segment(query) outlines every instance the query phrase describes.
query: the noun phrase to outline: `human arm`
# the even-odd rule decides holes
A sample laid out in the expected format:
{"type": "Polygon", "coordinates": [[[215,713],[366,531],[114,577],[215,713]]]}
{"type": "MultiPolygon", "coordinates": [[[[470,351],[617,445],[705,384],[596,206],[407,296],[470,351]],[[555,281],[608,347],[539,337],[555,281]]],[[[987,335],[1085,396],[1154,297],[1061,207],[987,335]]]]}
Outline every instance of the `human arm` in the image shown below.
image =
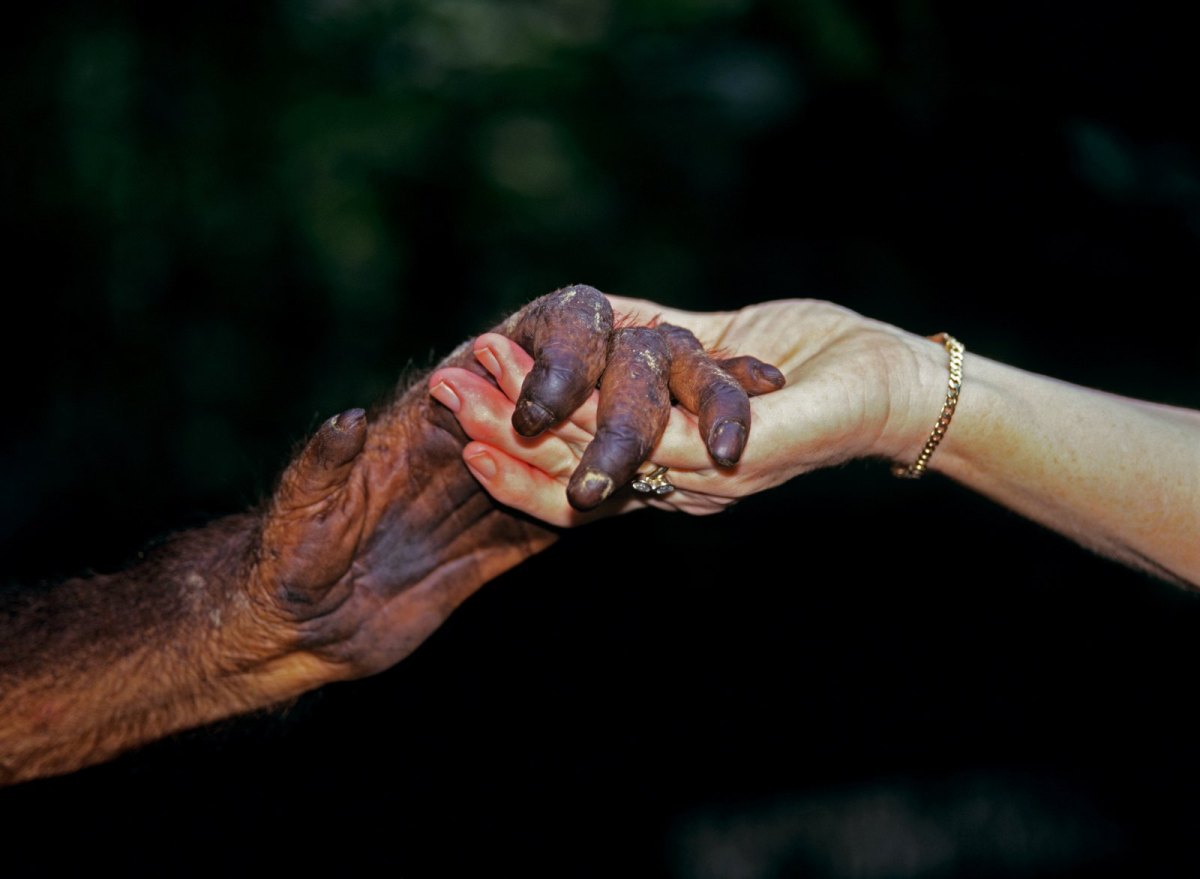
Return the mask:
{"type": "Polygon", "coordinates": [[[971,394],[959,402],[952,429],[931,460],[931,468],[1095,551],[1178,584],[1200,588],[1200,412],[1119,396],[1030,373],[984,357],[970,358],[971,394]]]}
{"type": "MultiPolygon", "coordinates": [[[[1095,391],[1010,367],[967,351],[962,392],[949,429],[928,467],[1094,550],[1174,582],[1200,585],[1200,413],[1095,391]]],[[[642,321],[656,317],[690,328],[706,345],[751,350],[780,367],[788,379],[784,390],[752,400],[753,432],[737,467],[716,468],[695,442],[694,418],[676,410],[650,461],[667,467],[678,492],[654,503],[694,512],[713,511],[736,499],[779,484],[801,473],[857,458],[882,458],[907,465],[917,458],[944,403],[947,387],[947,352],[938,343],[825,302],[793,300],[766,303],[729,313],[698,314],[670,309],[648,302],[610,297],[618,314],[642,321]]],[[[552,482],[588,434],[590,409],[583,408],[559,443],[546,442],[536,450],[500,445],[509,441],[489,427],[493,419],[469,414],[464,426],[475,441],[466,453],[491,455],[500,465],[486,485],[496,498],[548,521],[570,525],[570,516],[552,482]]],[[[502,369],[521,373],[520,352],[504,352],[502,369]]],[[[506,401],[491,395],[480,402],[502,414],[506,401]]]]}

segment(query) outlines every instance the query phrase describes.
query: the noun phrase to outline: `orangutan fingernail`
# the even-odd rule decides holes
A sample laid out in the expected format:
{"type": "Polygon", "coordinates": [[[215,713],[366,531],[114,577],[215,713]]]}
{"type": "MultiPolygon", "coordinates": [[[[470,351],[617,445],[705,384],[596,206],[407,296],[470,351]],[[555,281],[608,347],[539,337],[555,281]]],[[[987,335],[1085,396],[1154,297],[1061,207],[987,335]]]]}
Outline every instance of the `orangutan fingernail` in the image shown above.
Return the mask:
{"type": "Polygon", "coordinates": [[[490,479],[495,477],[498,469],[495,461],[489,453],[485,452],[476,452],[466,458],[467,464],[475,471],[485,479],[490,479]]]}
{"type": "Polygon", "coordinates": [[[365,410],[361,408],[355,408],[334,416],[330,420],[330,426],[340,431],[345,431],[352,430],[366,415],[365,410]]]}
{"type": "Polygon", "coordinates": [[[786,378],[782,371],[773,365],[761,362],[755,365],[755,371],[759,378],[768,384],[778,389],[782,388],[786,383],[786,378]]]}
{"type": "Polygon", "coordinates": [[[731,466],[737,463],[745,446],[746,432],[742,424],[732,420],[728,420],[718,424],[710,433],[709,442],[710,451],[717,463],[723,466],[731,466]]]}
{"type": "Polygon", "coordinates": [[[512,423],[517,432],[524,436],[529,437],[535,436],[550,427],[558,420],[546,407],[534,400],[527,398],[519,400],[512,417],[512,423]]]}
{"type": "Polygon", "coordinates": [[[501,376],[501,368],[495,355],[490,348],[484,347],[473,352],[476,358],[490,374],[497,378],[501,376]]]}
{"type": "Polygon", "coordinates": [[[433,397],[445,406],[452,412],[457,413],[461,407],[461,400],[451,387],[443,381],[439,383],[429,391],[433,397]]]}
{"type": "Polygon", "coordinates": [[[597,497],[599,501],[603,501],[612,493],[614,486],[613,479],[608,474],[598,471],[589,470],[585,475],[583,482],[583,486],[597,497]]]}

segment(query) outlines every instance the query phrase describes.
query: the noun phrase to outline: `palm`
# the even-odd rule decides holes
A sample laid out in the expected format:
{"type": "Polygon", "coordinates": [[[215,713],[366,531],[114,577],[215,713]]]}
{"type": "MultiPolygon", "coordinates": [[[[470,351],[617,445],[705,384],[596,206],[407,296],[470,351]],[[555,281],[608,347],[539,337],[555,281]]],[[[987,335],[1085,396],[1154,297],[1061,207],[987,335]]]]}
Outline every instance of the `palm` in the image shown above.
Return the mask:
{"type": "Polygon", "coordinates": [[[870,321],[845,308],[819,300],[781,300],[751,306],[735,312],[697,313],[662,308],[646,301],[611,297],[617,314],[641,320],[656,315],[689,328],[709,347],[749,352],[777,366],[788,379],[784,390],[754,399],[755,436],[738,470],[750,483],[737,488],[755,491],[781,483],[800,473],[865,455],[889,453],[878,444],[894,410],[893,389],[902,333],[886,324],[870,321]]]}

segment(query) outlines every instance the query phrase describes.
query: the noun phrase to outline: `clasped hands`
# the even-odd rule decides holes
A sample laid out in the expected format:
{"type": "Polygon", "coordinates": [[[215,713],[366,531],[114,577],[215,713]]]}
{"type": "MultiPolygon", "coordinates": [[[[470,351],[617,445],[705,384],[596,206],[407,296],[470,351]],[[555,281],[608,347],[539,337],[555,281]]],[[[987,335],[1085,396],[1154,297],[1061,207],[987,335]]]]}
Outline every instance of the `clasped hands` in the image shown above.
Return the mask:
{"type": "MultiPolygon", "coordinates": [[[[324,683],[373,674],[406,657],[478,587],[553,543],[560,527],[646,505],[706,514],[805,472],[866,456],[912,462],[947,391],[946,353],[939,344],[824,301],[782,299],[724,313],[692,314],[575,285],[542,297],[444,360],[425,386],[409,387],[371,415],[355,408],[326,420],[287,467],[265,505],[172,537],[126,570],[68,581],[0,615],[0,636],[11,648],[0,663],[0,785],[79,768],[174,731],[290,699],[324,683]],[[666,470],[674,490],[660,497],[623,491],[639,470],[666,470]]],[[[973,357],[969,413],[939,457],[943,467],[1021,513],[1173,581],[1194,583],[1195,413],[1093,392],[973,357]],[[1154,468],[1128,469],[1124,448],[1154,444],[1154,468]],[[1144,513],[1113,518],[1114,496],[1144,513]],[[1077,464],[1059,479],[1062,460],[1077,464]]]]}
{"type": "Polygon", "coordinates": [[[452,409],[471,440],[462,453],[467,466],[494,499],[560,528],[645,505],[700,514],[716,512],[741,497],[777,485],[800,473],[867,454],[908,454],[879,441],[891,421],[887,393],[893,357],[903,348],[900,332],[829,303],[809,300],[775,301],[733,312],[698,313],[675,310],[642,300],[602,296],[590,287],[572,287],[547,297],[543,336],[491,332],[476,338],[472,353],[493,380],[461,368],[440,368],[428,378],[432,395],[452,409]],[[564,310],[578,305],[577,295],[602,311],[610,302],[617,312],[606,372],[596,351],[575,345],[564,310]],[[599,504],[628,482],[639,468],[644,473],[662,466],[676,491],[665,497],[622,492],[600,508],[599,504]],[[756,423],[754,444],[746,450],[752,423],[756,423]],[[603,372],[598,392],[593,377],[603,372]]]}
{"type": "Polygon", "coordinates": [[[285,472],[252,546],[251,592],[263,595],[271,640],[278,641],[281,619],[285,653],[309,658],[285,675],[286,689],[377,672],[404,657],[479,586],[554,542],[557,528],[647,505],[699,514],[717,511],[738,498],[782,483],[803,472],[869,454],[902,459],[921,445],[927,411],[936,411],[939,377],[927,383],[931,399],[919,400],[901,379],[922,361],[909,342],[937,346],[823,301],[783,300],[723,313],[697,314],[602,294],[589,286],[570,286],[543,296],[444,360],[424,387],[413,387],[368,421],[358,409],[328,420],[285,472]],[[640,468],[666,467],[675,490],[662,498],[623,491],[640,468]]]}
{"type": "MultiPolygon", "coordinates": [[[[787,381],[777,368],[749,355],[725,357],[707,351],[687,327],[631,313],[616,322],[610,301],[596,289],[580,285],[561,289],[539,300],[537,319],[478,337],[472,352],[492,380],[464,368],[437,369],[429,378],[431,394],[454,412],[472,441],[464,450],[464,461],[494,497],[556,525],[575,524],[630,482],[669,429],[698,438],[707,456],[701,466],[731,468],[742,458],[751,425],[750,397],[781,389],[787,381]],[[672,408],[675,399],[684,409],[672,408]]],[[[682,503],[701,513],[721,508],[700,494],[681,494],[682,503]]],[[[673,483],[662,482],[657,497],[673,490],[673,483]]],[[[604,512],[629,506],[628,496],[604,512]]]]}

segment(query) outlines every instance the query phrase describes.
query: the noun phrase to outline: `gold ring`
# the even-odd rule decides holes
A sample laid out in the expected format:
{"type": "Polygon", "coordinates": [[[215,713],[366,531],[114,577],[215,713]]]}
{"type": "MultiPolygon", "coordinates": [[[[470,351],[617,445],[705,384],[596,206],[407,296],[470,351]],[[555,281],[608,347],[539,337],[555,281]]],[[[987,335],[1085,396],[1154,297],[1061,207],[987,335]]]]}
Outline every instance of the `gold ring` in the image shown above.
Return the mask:
{"type": "Polygon", "coordinates": [[[664,496],[674,491],[675,487],[666,477],[669,468],[665,466],[658,466],[650,473],[643,475],[638,475],[631,484],[632,488],[639,492],[660,496],[664,496]]]}

